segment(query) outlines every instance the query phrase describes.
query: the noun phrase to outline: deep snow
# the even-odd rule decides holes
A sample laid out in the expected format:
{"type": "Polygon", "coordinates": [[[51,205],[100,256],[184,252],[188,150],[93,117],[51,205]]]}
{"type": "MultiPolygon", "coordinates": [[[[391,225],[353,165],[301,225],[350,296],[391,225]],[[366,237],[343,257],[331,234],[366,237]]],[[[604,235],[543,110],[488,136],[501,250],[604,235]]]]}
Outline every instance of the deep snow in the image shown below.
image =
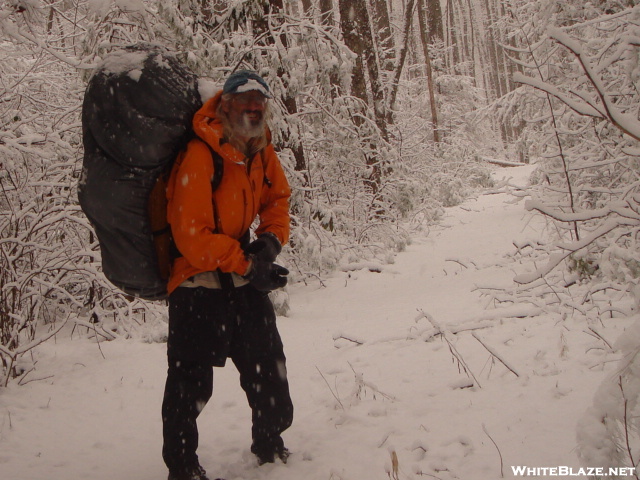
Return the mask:
{"type": "MultiPolygon", "coordinates": [[[[529,264],[508,259],[514,242],[543,238],[542,221],[507,193],[486,192],[458,207],[448,209],[439,225],[416,232],[409,247],[379,272],[366,270],[339,272],[323,282],[289,287],[291,313],[278,321],[288,360],[289,377],[296,410],[294,424],[284,435],[293,454],[288,463],[256,467],[248,449],[250,441],[250,415],[232,363],[215,371],[214,397],[200,417],[200,459],[211,476],[235,480],[368,480],[394,478],[392,458],[397,458],[398,479],[482,480],[514,477],[510,466],[525,465],[532,467],[579,466],[576,451],[576,426],[602,379],[614,368],[615,356],[598,348],[582,317],[536,312],[531,306],[496,310],[477,287],[512,288],[514,275],[532,270],[529,264]],[[452,330],[445,337],[433,336],[434,324],[452,330]],[[487,327],[454,334],[460,324],[487,327]],[[456,351],[472,373],[468,376],[453,356],[456,351]],[[490,355],[492,349],[511,369],[490,355]]],[[[69,332],[41,346],[36,354],[37,369],[26,377],[30,382],[0,390],[0,480],[154,480],[167,478],[160,455],[161,435],[160,407],[165,375],[165,344],[128,340],[95,343],[76,334],[72,340],[69,332]]],[[[600,331],[612,343],[630,319],[603,320],[600,331]]],[[[532,168],[528,166],[497,170],[496,177],[510,176],[512,184],[524,184],[532,168]]]]}

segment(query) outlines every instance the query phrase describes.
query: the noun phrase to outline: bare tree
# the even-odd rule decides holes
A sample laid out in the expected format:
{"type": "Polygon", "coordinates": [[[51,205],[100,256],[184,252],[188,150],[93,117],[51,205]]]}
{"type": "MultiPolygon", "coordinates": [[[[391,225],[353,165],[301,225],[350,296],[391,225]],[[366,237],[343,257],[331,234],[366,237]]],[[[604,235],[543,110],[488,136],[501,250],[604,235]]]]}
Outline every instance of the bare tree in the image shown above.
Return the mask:
{"type": "MultiPolygon", "coordinates": [[[[352,93],[366,106],[370,105],[365,74],[369,73],[368,77],[371,87],[371,98],[374,120],[384,139],[388,138],[386,122],[386,114],[384,94],[378,69],[368,12],[364,0],[339,0],[341,29],[346,46],[357,55],[355,68],[352,74],[352,93]]],[[[381,160],[372,153],[365,154],[367,164],[371,169],[371,174],[365,182],[375,196],[379,192],[382,180],[383,169],[381,165],[381,160]]],[[[365,115],[359,114],[354,115],[354,122],[358,127],[366,126],[367,117],[365,108],[365,115]]],[[[376,150],[375,145],[370,146],[371,153],[376,150]]]]}
{"type": "Polygon", "coordinates": [[[608,27],[605,38],[599,28],[600,24],[610,20],[606,17],[580,22],[572,21],[571,26],[550,30],[554,44],[538,40],[531,56],[536,66],[534,72],[536,77],[518,74],[515,80],[543,92],[547,109],[546,119],[553,144],[543,145],[547,159],[546,178],[534,200],[527,203],[527,208],[538,211],[557,222],[561,239],[547,264],[531,274],[518,276],[520,283],[529,283],[550,273],[567,259],[577,273],[593,275],[598,271],[616,279],[630,281],[638,276],[640,261],[638,242],[640,230],[640,176],[637,171],[638,157],[636,152],[640,141],[640,125],[634,112],[638,104],[638,92],[633,78],[621,73],[635,62],[625,54],[632,45],[637,46],[637,27],[620,13],[608,27]],[[536,59],[543,52],[546,56],[544,65],[536,59]],[[548,63],[547,57],[553,58],[554,62],[548,63]],[[595,137],[595,142],[586,139],[595,137]]]}
{"type": "Polygon", "coordinates": [[[430,45],[444,40],[444,33],[442,9],[439,0],[422,0],[424,3],[424,9],[427,20],[428,42],[430,45]]]}
{"type": "Polygon", "coordinates": [[[429,96],[432,123],[433,127],[433,139],[437,144],[440,140],[437,108],[434,83],[434,76],[429,49],[430,38],[431,36],[427,26],[426,11],[423,1],[419,0],[418,3],[418,14],[421,36],[427,79],[427,85],[429,96]]]}
{"type": "Polygon", "coordinates": [[[378,49],[381,69],[389,75],[394,71],[395,45],[391,24],[387,0],[373,0],[373,12],[375,16],[375,28],[376,26],[378,49]]]}

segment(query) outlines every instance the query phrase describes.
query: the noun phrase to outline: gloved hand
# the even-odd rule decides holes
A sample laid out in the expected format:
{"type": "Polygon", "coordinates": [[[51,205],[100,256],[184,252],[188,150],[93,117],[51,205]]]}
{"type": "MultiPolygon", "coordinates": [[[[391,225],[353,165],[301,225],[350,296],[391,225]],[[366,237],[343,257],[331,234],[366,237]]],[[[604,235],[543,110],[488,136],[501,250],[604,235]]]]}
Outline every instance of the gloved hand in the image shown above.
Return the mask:
{"type": "Polygon", "coordinates": [[[282,247],[276,235],[270,232],[267,232],[262,234],[255,240],[248,245],[245,251],[246,255],[255,255],[258,259],[270,262],[274,262],[277,256],[281,252],[282,247]]]}
{"type": "Polygon", "coordinates": [[[289,271],[288,269],[272,262],[259,259],[255,254],[249,256],[251,262],[248,273],[243,276],[258,290],[264,292],[269,292],[278,288],[282,288],[287,284],[289,271]]]}

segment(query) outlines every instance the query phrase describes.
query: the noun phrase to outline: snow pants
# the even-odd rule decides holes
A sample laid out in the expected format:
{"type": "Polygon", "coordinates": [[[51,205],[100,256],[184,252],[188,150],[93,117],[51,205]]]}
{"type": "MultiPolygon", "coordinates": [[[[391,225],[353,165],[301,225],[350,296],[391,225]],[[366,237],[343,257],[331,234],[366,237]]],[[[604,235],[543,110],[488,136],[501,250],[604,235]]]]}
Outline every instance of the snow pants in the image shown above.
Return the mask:
{"type": "Polygon", "coordinates": [[[171,472],[187,471],[197,465],[198,430],[196,419],[213,393],[213,366],[224,366],[227,358],[231,358],[240,373],[240,382],[252,411],[252,440],[251,451],[256,454],[281,451],[284,445],[280,434],[292,424],[293,410],[286,373],[286,360],[281,339],[277,329],[273,306],[267,294],[258,291],[249,284],[244,287],[219,289],[179,287],[169,296],[168,372],[162,408],[163,428],[163,459],[171,472]]]}

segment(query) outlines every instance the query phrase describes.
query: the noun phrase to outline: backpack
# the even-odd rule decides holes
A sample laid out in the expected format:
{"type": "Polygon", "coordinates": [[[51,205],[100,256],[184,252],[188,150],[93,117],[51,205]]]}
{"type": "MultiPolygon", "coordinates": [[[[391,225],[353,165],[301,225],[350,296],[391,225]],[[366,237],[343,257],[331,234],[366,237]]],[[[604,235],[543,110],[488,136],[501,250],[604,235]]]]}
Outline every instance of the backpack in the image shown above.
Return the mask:
{"type": "MultiPolygon", "coordinates": [[[[167,281],[172,260],[170,227],[166,220],[166,181],[176,158],[193,136],[192,117],[202,104],[198,88],[198,78],[173,53],[158,45],[137,44],[108,54],[96,69],[87,86],[82,107],[82,124],[84,151],[82,172],[78,188],[80,206],[92,225],[100,245],[103,272],[111,283],[127,294],[149,300],[158,300],[167,297],[167,281]]],[[[217,188],[223,173],[221,157],[211,149],[214,165],[213,189],[217,188]]]]}

